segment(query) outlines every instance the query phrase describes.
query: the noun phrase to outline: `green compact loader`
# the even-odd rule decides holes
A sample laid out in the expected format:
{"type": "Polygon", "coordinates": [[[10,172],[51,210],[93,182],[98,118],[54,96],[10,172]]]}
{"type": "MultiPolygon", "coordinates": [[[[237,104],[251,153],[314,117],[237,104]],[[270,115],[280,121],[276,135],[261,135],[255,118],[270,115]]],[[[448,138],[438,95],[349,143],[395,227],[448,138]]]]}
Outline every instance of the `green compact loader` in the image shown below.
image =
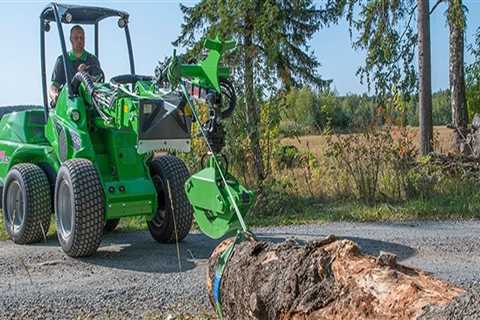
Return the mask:
{"type": "Polygon", "coordinates": [[[55,213],[58,239],[66,255],[77,257],[92,255],[96,252],[105,231],[113,230],[121,218],[144,216],[152,237],[162,243],[181,241],[189,233],[194,217],[200,230],[209,236],[216,239],[240,229],[246,230],[242,216],[252,205],[255,196],[228,173],[228,163],[221,153],[224,143],[223,119],[230,115],[235,107],[236,99],[234,87],[229,80],[230,71],[219,64],[223,53],[234,48],[235,43],[217,38],[205,40],[206,56],[200,63],[184,64],[175,54],[165,63],[158,65],[154,76],[136,75],[127,13],[105,8],[67,5],[52,3],[43,10],[40,16],[41,69],[43,96],[43,107],[26,110],[9,109],[0,122],[0,181],[3,188],[2,201],[5,228],[13,241],[19,244],[35,243],[44,239],[49,228],[52,213],[55,213]],[[125,31],[131,73],[114,77],[106,83],[102,70],[87,70],[72,75],[67,72],[68,60],[62,24],[82,24],[94,26],[95,40],[95,55],[98,56],[99,38],[99,22],[110,17],[117,17],[119,28],[125,31]],[[45,33],[50,30],[50,24],[55,25],[60,38],[66,81],[54,106],[48,102],[45,60],[45,33]],[[190,175],[183,161],[170,154],[191,151],[192,122],[208,145],[208,151],[203,158],[201,172],[190,175]],[[197,91],[208,107],[207,117],[200,117],[191,93],[197,91]],[[202,123],[200,118],[209,119],[202,123]]]}

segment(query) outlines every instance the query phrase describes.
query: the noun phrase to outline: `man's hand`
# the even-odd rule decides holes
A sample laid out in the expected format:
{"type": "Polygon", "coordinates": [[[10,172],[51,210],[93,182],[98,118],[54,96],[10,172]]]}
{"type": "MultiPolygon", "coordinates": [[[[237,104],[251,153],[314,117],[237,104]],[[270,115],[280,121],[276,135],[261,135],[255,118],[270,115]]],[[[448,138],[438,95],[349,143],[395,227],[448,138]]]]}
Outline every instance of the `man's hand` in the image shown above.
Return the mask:
{"type": "Polygon", "coordinates": [[[89,67],[85,64],[80,64],[78,67],[77,71],[79,72],[83,72],[87,70],[88,68],[89,67]]]}
{"type": "Polygon", "coordinates": [[[53,105],[56,104],[57,99],[59,94],[59,90],[57,86],[53,85],[51,85],[50,88],[50,96],[53,105]]]}

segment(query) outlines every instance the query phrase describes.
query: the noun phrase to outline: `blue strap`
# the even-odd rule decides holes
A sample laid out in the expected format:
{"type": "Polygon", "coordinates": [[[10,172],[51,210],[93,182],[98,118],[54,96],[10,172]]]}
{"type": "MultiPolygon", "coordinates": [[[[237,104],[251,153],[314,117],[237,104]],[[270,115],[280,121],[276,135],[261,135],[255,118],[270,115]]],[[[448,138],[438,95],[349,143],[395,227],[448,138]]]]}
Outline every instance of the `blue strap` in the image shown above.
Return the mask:
{"type": "Polygon", "coordinates": [[[223,274],[226,267],[230,259],[233,254],[235,246],[239,243],[243,241],[246,237],[244,232],[238,231],[235,239],[233,243],[221,254],[216,263],[212,291],[215,308],[216,313],[219,320],[223,320],[223,316],[221,302],[221,287],[223,274]]]}

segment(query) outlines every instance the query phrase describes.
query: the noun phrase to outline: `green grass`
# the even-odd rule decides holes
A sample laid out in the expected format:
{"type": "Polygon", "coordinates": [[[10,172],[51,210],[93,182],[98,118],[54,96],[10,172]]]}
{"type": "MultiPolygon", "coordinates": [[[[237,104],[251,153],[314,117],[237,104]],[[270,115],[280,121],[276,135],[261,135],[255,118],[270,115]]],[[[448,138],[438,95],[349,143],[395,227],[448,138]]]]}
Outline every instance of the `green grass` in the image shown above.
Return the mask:
{"type": "Polygon", "coordinates": [[[399,204],[382,203],[372,206],[360,203],[356,201],[338,201],[310,206],[299,212],[284,213],[277,215],[267,214],[269,215],[255,214],[248,218],[249,225],[254,226],[274,226],[342,221],[357,222],[370,222],[375,221],[386,222],[416,220],[438,220],[461,219],[469,219],[480,218],[480,207],[464,205],[463,203],[455,204],[456,203],[438,204],[443,199],[430,199],[426,200],[412,200],[399,204]]]}
{"type": "MultiPolygon", "coordinates": [[[[332,201],[317,201],[306,199],[290,198],[284,197],[281,204],[284,208],[281,214],[277,209],[270,213],[257,211],[246,217],[248,225],[252,227],[331,222],[336,221],[366,222],[377,221],[439,220],[458,219],[480,219],[480,195],[472,197],[470,193],[459,193],[449,195],[436,195],[423,199],[410,200],[399,203],[382,203],[372,206],[352,200],[332,201]]],[[[144,217],[138,217],[122,220],[116,232],[127,232],[147,230],[147,226],[144,217]]],[[[3,215],[0,215],[0,240],[8,239],[3,223],[3,215]]],[[[47,237],[55,237],[55,228],[53,219],[47,237]]]]}

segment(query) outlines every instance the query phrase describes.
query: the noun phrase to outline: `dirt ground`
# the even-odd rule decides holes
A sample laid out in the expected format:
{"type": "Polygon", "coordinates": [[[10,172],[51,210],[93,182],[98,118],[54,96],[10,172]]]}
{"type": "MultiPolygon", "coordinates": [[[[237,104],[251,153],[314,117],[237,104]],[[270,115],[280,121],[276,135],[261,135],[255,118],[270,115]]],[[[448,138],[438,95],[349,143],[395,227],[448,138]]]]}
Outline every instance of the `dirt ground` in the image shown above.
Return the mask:
{"type": "MultiPolygon", "coordinates": [[[[175,245],[161,245],[152,240],[148,232],[114,233],[106,236],[98,253],[91,258],[73,259],[65,256],[59,247],[56,238],[50,238],[47,243],[27,246],[16,245],[9,241],[0,241],[0,319],[166,319],[169,314],[185,313],[196,314],[212,311],[207,300],[206,277],[208,257],[219,242],[197,233],[191,233],[179,246],[180,258],[175,245]]],[[[292,238],[303,240],[321,239],[330,234],[350,239],[357,243],[365,253],[377,256],[381,250],[397,254],[399,263],[422,269],[436,276],[466,288],[480,286],[480,221],[469,221],[463,222],[447,221],[443,222],[374,223],[339,223],[262,228],[253,230],[260,239],[277,242],[292,238]]]]}

